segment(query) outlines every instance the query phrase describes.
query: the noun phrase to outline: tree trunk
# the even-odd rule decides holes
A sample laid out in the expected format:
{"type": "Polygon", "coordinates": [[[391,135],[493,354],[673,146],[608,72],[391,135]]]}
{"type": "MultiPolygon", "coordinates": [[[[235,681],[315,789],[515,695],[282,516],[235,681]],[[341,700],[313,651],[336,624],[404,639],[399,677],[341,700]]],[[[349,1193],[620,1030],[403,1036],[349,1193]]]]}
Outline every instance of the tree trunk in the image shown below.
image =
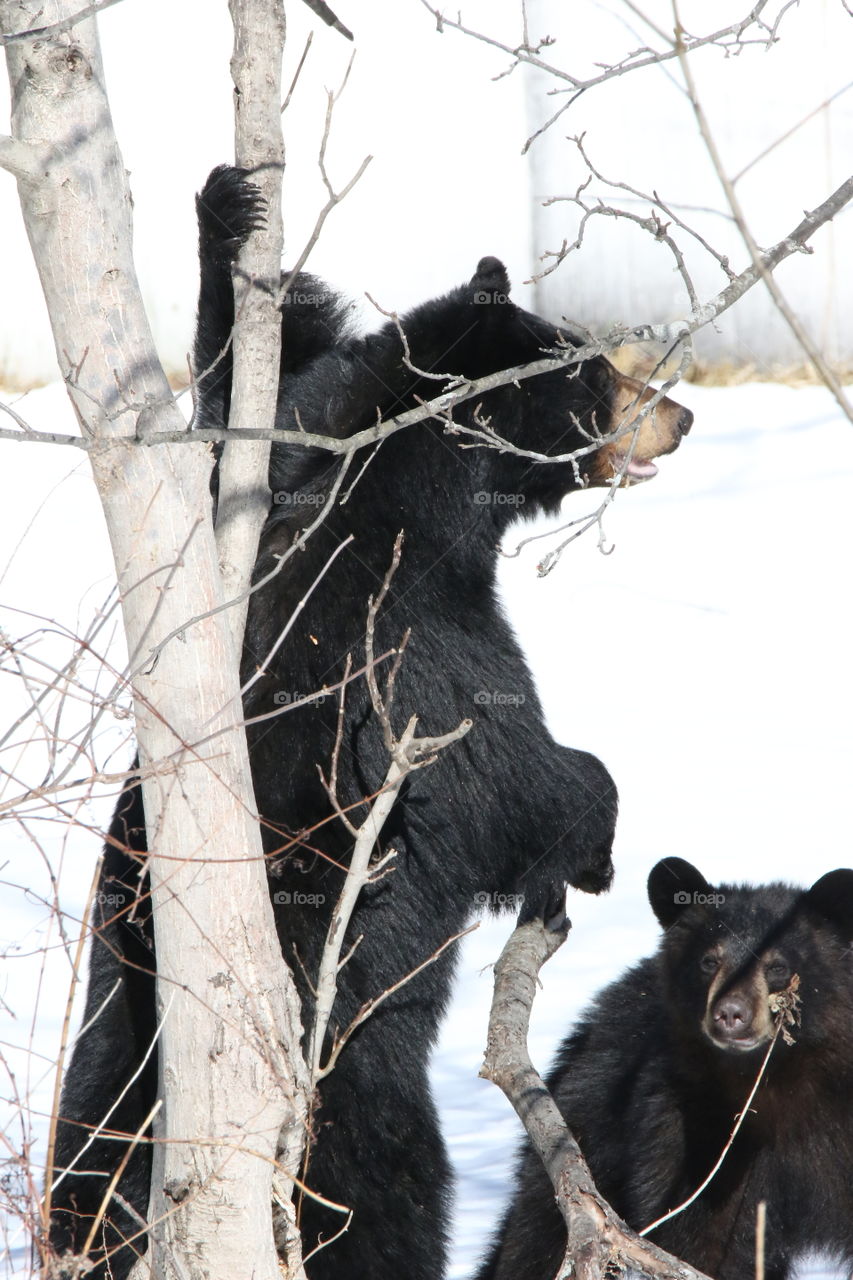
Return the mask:
{"type": "Polygon", "coordinates": [[[130,196],[107,105],[95,21],[44,29],[72,16],[78,0],[1,0],[3,31],[42,30],[6,46],[14,102],[12,138],[0,143],[0,160],[17,175],[24,217],[50,312],[58,357],[89,451],[111,538],[123,604],[147,819],[158,959],[162,1106],[156,1130],[153,1189],[163,1219],[153,1231],[155,1276],[226,1280],[251,1273],[258,1280],[281,1280],[271,1232],[271,1184],[279,1130],[305,1103],[298,1002],[275,935],[241,718],[237,646],[226,614],[202,617],[224,600],[210,510],[210,447],[195,442],[151,447],[134,442],[151,430],[180,429],[182,423],[153,347],[132,262],[130,196]]]}

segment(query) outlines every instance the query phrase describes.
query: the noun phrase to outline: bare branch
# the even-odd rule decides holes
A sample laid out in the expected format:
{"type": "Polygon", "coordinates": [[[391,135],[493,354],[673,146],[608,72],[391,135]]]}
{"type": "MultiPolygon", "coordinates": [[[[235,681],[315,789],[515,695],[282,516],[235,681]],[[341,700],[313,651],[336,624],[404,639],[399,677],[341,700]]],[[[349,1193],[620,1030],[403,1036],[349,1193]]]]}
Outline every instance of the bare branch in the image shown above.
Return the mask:
{"type": "MultiPolygon", "coordinates": [[[[245,1236],[232,1228],[235,1220],[253,1237],[253,1266],[258,1279],[280,1275],[270,1228],[271,1169],[259,1164],[256,1151],[273,1160],[282,1127],[307,1111],[307,1076],[297,1048],[301,1033],[296,993],[276,936],[243,727],[235,725],[203,756],[189,744],[239,695],[238,649],[220,611],[190,631],[186,646],[168,644],[153,665],[135,673],[134,689],[157,945],[158,979],[176,994],[172,1015],[162,1027],[163,1055],[175,1072],[165,1087],[169,1142],[155,1145],[154,1195],[187,1182],[193,1192],[160,1227],[152,1226],[157,1262],[186,1248],[201,1267],[209,1257],[223,1274],[238,1274],[245,1261],[245,1236]],[[200,847],[209,860],[229,854],[229,893],[212,893],[197,870],[200,847]],[[200,1044],[222,1048],[203,1057],[210,1087],[195,1093],[177,1088],[200,1044]],[[200,1098],[213,1151],[196,1144],[200,1098]],[[214,973],[241,975],[239,981],[209,982],[214,973]],[[216,1152],[227,1141],[227,1158],[216,1152]]],[[[48,140],[48,161],[38,179],[19,183],[21,203],[69,393],[89,452],[110,535],[131,655],[173,633],[186,618],[212,610],[224,598],[211,521],[198,519],[210,510],[210,450],[200,442],[193,448],[146,455],[118,442],[162,425],[180,434],[184,428],[153,345],[136,280],[131,247],[131,202],[126,172],[113,132],[95,23],[81,18],[76,0],[57,0],[50,10],[65,28],[6,43],[13,94],[12,135],[24,147],[48,140]],[[64,145],[73,100],[74,146],[64,145]],[[99,286],[91,287],[94,262],[99,286]]],[[[32,32],[42,18],[41,0],[0,0],[4,30],[15,20],[32,32]]]]}
{"type": "MultiPolygon", "coordinates": [[[[672,5],[676,36],[676,46],[689,97],[700,132],[740,232],[752,259],[754,270],[763,281],[777,308],[820,377],[848,419],[853,423],[853,408],[836,376],[787,302],[772,274],[772,270],[776,263],[770,261],[771,254],[762,254],[751,233],[733,183],[728,177],[698,94],[689,61],[677,0],[672,0],[672,5]]],[[[853,176],[834,195],[848,191],[844,203],[853,195],[853,176]]],[[[803,249],[804,239],[798,246],[803,249]]]]}
{"type": "MultiPolygon", "coordinates": [[[[376,598],[370,600],[366,630],[366,674],[374,711],[382,727],[385,744],[391,758],[385,781],[372,800],[367,817],[355,833],[355,842],[343,886],[329,923],[316,986],[316,1006],[307,1055],[312,1081],[317,1082],[332,1069],[340,1049],[337,1040],[327,1063],[321,1064],[323,1048],[337,990],[337,977],[347,958],[341,959],[345,935],[362,888],[388,868],[396,854],[392,849],[372,862],[374,849],[402,785],[409,773],[431,762],[439,751],[461,739],[473,724],[466,719],[453,731],[438,738],[419,738],[415,736],[416,716],[411,717],[400,739],[394,736],[388,708],[380,693],[376,679],[373,640],[376,617],[386,596],[400,560],[402,535],[398,535],[390,564],[376,598]]],[[[326,788],[338,816],[345,817],[332,784],[337,775],[334,757],[329,781],[326,788]]],[[[365,1007],[357,1016],[357,1022],[363,1022],[372,1010],[365,1007]]],[[[387,993],[369,1002],[373,1008],[386,997],[387,993]]],[[[337,743],[341,733],[342,709],[339,713],[337,743]]]]}
{"type": "Polygon", "coordinates": [[[659,1217],[638,1233],[645,1236],[662,1224],[677,1216],[697,1200],[718,1173],[739,1131],[750,1112],[753,1101],[766,1071],[772,1053],[781,1034],[788,1043],[793,1043],[788,1027],[800,1024],[799,975],[793,974],[787,988],[783,991],[774,994],[770,997],[771,1009],[776,1025],[774,1034],[768,1046],[748,1096],[737,1117],[728,1139],[715,1163],[706,1177],[691,1195],[676,1207],[659,1217]]]}
{"type": "Polygon", "coordinates": [[[305,0],[306,5],[323,21],[327,24],[350,40],[354,38],[352,34],[337,17],[324,0],[305,0]]]}
{"type": "Polygon", "coordinates": [[[486,1053],[480,1076],[498,1084],[516,1110],[552,1182],[567,1229],[568,1241],[560,1276],[572,1276],[579,1280],[603,1280],[617,1268],[671,1280],[705,1280],[701,1273],[631,1232],[598,1193],[583,1155],[552,1098],[530,1060],[527,1043],[530,1014],[541,967],[563,943],[571,925],[566,918],[555,928],[535,919],[515,929],[497,962],[486,1053]]]}
{"type": "Polygon", "coordinates": [[[31,181],[36,178],[44,160],[44,150],[34,143],[24,143],[17,139],[6,135],[0,135],[0,168],[5,169],[20,181],[31,181]]]}
{"type": "Polygon", "coordinates": [[[252,229],[233,269],[235,320],[232,333],[233,373],[227,440],[219,462],[219,489],[216,522],[216,540],[225,593],[236,602],[228,617],[238,648],[242,643],[248,605],[245,593],[257,555],[260,534],[269,508],[268,474],[270,445],[266,439],[237,444],[244,423],[275,428],[282,334],[280,313],[273,296],[280,272],[283,241],[281,180],[284,168],[284,146],[281,121],[281,72],[285,35],[284,0],[230,0],[234,39],[231,67],[234,84],[236,164],[249,171],[263,195],[266,210],[262,225],[252,229]]]}
{"type": "Polygon", "coordinates": [[[370,155],[364,158],[353,176],[340,191],[336,192],[329,178],[325,161],[335,109],[346,87],[353,62],[351,57],[340,86],[336,91],[327,91],[327,105],[318,158],[318,163],[322,179],[328,195],[327,201],[317,216],[314,227],[297,260],[279,286],[275,299],[276,308],[281,306],[287,292],[305,265],[320,236],[327,218],[334,208],[344,200],[359,181],[372,159],[370,155]]]}
{"type": "Polygon", "coordinates": [[[375,1011],[387,999],[405,986],[439,958],[452,945],[479,928],[479,920],[450,937],[426,959],[397,982],[372,999],[365,1002],[359,1010],[347,1028],[337,1036],[327,1061],[320,1072],[320,1078],[325,1078],[334,1067],[343,1048],[354,1033],[375,1011]]]}
{"type": "Polygon", "coordinates": [[[85,6],[72,14],[56,22],[11,33],[0,34],[0,47],[7,46],[25,40],[42,39],[48,36],[52,37],[69,30],[86,19],[93,17],[99,12],[120,2],[120,0],[96,0],[96,2],[85,6]]]}
{"type": "MultiPolygon", "coordinates": [[[[512,47],[482,32],[468,27],[458,18],[454,20],[446,17],[428,0],[420,1],[436,20],[436,27],[440,33],[449,28],[506,54],[514,60],[514,64],[526,64],[544,72],[567,84],[568,100],[555,114],[528,139],[522,150],[523,155],[536,139],[549,129],[573,104],[581,94],[601,84],[634,71],[663,64],[679,56],[676,43],[657,28],[651,27],[658,36],[666,40],[667,47],[661,50],[645,46],[630,53],[619,62],[612,64],[597,64],[603,67],[599,74],[586,78],[575,75],[538,57],[539,50],[554,42],[547,38],[534,46],[529,45],[526,30],[523,44],[512,47]]],[[[760,18],[770,0],[759,0],[743,19],[702,36],[685,36],[685,48],[687,53],[712,44],[727,53],[737,52],[749,44],[757,44],[766,48],[776,40],[779,22],[792,1],[784,4],[771,28],[760,18]],[[759,33],[755,37],[746,35],[755,26],[759,33]]]]}
{"type": "Polygon", "coordinates": [[[797,132],[800,128],[829,107],[833,102],[853,88],[852,80],[828,97],[765,147],[731,178],[732,186],[736,185],[743,176],[797,132]]]}
{"type": "MultiPolygon", "coordinates": [[[[728,285],[689,317],[661,324],[641,324],[615,330],[605,338],[561,351],[522,366],[517,366],[464,383],[390,419],[341,439],[307,431],[243,429],[240,434],[243,440],[268,439],[285,444],[320,448],[330,453],[345,454],[375,444],[398,431],[428,419],[441,418],[449,410],[491,390],[578,363],[626,345],[651,340],[667,345],[693,334],[722,315],[756,283],[794,253],[808,251],[808,242],[819,228],[832,220],[853,198],[853,176],[803,218],[791,232],[730,281],[728,285]]],[[[136,448],[164,444],[225,441],[230,438],[226,430],[204,429],[188,433],[184,430],[148,432],[143,439],[125,437],[116,443],[120,447],[136,448]]],[[[80,437],[0,428],[0,439],[27,440],[39,443],[65,444],[89,450],[92,443],[80,437]]],[[[490,443],[484,434],[483,444],[490,443]]]]}
{"type": "MultiPolygon", "coordinates": [[[[521,539],[517,544],[514,552],[504,553],[509,559],[517,556],[525,545],[544,538],[549,538],[566,529],[572,530],[568,537],[544,556],[537,566],[538,577],[546,577],[557,564],[567,548],[596,524],[599,531],[598,545],[603,554],[610,554],[613,548],[605,549],[604,514],[613,501],[625,475],[627,474],[642,420],[650,413],[654,411],[654,407],[685,374],[692,360],[692,345],[689,341],[684,344],[678,369],[670,376],[630,425],[610,438],[616,438],[629,432],[633,433],[629,447],[617,470],[603,499],[595,511],[588,515],[571,520],[556,530],[550,530],[521,539]]],[[[675,348],[667,352],[649,377],[649,382],[655,377],[659,369],[667,363],[675,348]]]]}
{"type": "MultiPolygon", "coordinates": [[[[543,201],[543,207],[564,201],[578,205],[585,212],[576,239],[570,246],[565,242],[557,253],[547,253],[544,257],[555,257],[555,262],[543,271],[534,275],[529,282],[537,282],[557,268],[566,256],[581,246],[587,221],[596,214],[617,217],[627,217],[651,233],[654,238],[667,244],[676,260],[676,266],[684,281],[693,310],[699,306],[692,280],[687,271],[682,253],[654,211],[648,219],[603,204],[599,196],[597,205],[590,207],[581,197],[589,183],[588,179],[578,187],[574,196],[555,196],[543,201]]],[[[655,192],[650,195],[635,188],[629,184],[608,179],[594,166],[584,147],[584,135],[572,138],[590,174],[609,187],[629,193],[635,200],[655,205],[682,230],[693,238],[714,258],[730,281],[735,275],[726,257],[717,252],[697,231],[682,220],[655,192]]]]}
{"type": "Polygon", "coordinates": [[[289,88],[281,107],[281,114],[283,115],[288,107],[306,62],[313,40],[313,30],[308,35],[304,48],[294,74],[289,88]]]}

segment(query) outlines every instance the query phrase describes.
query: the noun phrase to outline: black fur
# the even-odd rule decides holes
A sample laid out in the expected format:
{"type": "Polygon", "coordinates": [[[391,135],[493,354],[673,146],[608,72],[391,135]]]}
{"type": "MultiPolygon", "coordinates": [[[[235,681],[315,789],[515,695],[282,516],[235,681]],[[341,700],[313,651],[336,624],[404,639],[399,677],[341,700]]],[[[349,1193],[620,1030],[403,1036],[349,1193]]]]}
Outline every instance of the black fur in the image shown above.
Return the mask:
{"type": "MultiPolygon", "coordinates": [[[[640,1231],[694,1193],[714,1166],[744,1105],[774,1030],[767,999],[799,975],[802,1025],[791,1028],[794,1044],[778,1039],[751,1109],[719,1171],[697,1202],[650,1234],[653,1241],[717,1280],[744,1280],[754,1274],[756,1202],[767,1200],[766,1280],[786,1280],[796,1255],[810,1249],[830,1252],[848,1272],[853,1261],[853,996],[853,870],[838,870],[823,877],[806,893],[778,883],[758,888],[710,886],[691,864],[672,857],[656,865],[649,879],[649,897],[665,932],[659,951],[603,991],[560,1049],[548,1083],[589,1164],[599,1189],[631,1227],[640,1231]]],[[[552,1280],[563,1258],[566,1235],[542,1162],[526,1145],[520,1157],[516,1193],[479,1280],[552,1280]]]]}
{"type": "MultiPolygon", "coordinates": [[[[193,425],[198,428],[227,426],[230,407],[232,359],[231,335],[234,319],[232,265],[250,232],[264,224],[264,205],[257,188],[246,180],[245,172],[223,165],[214,169],[196,200],[199,231],[200,287],[192,367],[198,383],[197,407],[193,425]]],[[[282,379],[293,374],[341,339],[346,330],[347,307],[320,279],[303,274],[294,283],[285,306],[281,366],[282,379]]]]}
{"type": "MultiPolygon", "coordinates": [[[[333,1022],[343,1029],[363,1003],[404,977],[464,926],[482,900],[517,894],[529,911],[553,907],[567,883],[598,893],[609,885],[617,792],[605,767],[591,755],[561,746],[549,736],[525,660],[495,598],[495,545],[515,512],[553,511],[579,480],[571,464],[545,465],[481,447],[467,450],[436,421],[426,421],[383,442],[349,496],[252,602],[244,651],[244,679],[262,666],[287,620],[347,535],[355,539],[336,559],[247,700],[251,757],[282,947],[297,976],[310,1022],[312,1002],[304,974],[315,975],[328,919],[350,854],[351,837],[332,813],[316,767],[328,774],[337,718],[337,695],[290,709],[300,698],[341,680],[347,655],[361,668],[368,599],[382,584],[399,530],[406,531],[401,563],[376,627],[379,681],[408,627],[412,635],[396,682],[395,730],[417,713],[420,733],[443,734],[468,716],[475,722],[467,738],[410,778],[381,837],[382,850],[397,849],[395,869],[362,893],[347,939],[363,938],[343,971],[333,1022]]],[[[348,1232],[307,1266],[311,1279],[436,1280],[443,1272],[451,1175],[427,1081],[427,1061],[450,990],[455,953],[452,948],[380,1008],[355,1035],[322,1088],[307,1179],[312,1188],[356,1211],[348,1232]]],[[[278,426],[346,437],[436,394],[444,384],[410,371],[394,324],[369,337],[345,339],[343,306],[319,282],[301,276],[283,308],[284,342],[278,426]]],[[[144,910],[132,922],[106,923],[93,948],[87,1018],[116,980],[121,990],[77,1047],[64,1091],[57,1154],[60,1168],[77,1154],[84,1129],[102,1115],[151,1037],[153,942],[144,910]],[[136,970],[122,963],[131,954],[144,958],[136,970]]],[[[562,341],[555,327],[511,304],[505,269],[494,258],[482,260],[471,283],[412,312],[402,321],[416,367],[475,378],[540,357],[562,341]]],[[[229,334],[233,318],[231,260],[260,214],[257,196],[237,170],[216,169],[199,199],[201,284],[195,366],[201,376],[198,426],[225,425],[230,380],[229,334]]],[[[569,451],[612,425],[617,374],[599,359],[488,393],[454,413],[459,424],[488,419],[498,433],[535,452],[569,451]]],[[[274,500],[260,555],[260,573],[323,507],[342,460],[324,451],[276,445],[270,470],[274,500]]],[[[389,762],[362,676],[349,683],[338,782],[340,799],[358,824],[389,762]]],[[[77,1168],[102,1170],[102,1177],[68,1177],[57,1194],[57,1246],[77,1247],[88,1229],[73,1216],[92,1214],[123,1149],[116,1143],[89,1149],[77,1168]]],[[[120,1181],[120,1194],[144,1215],[148,1197],[148,1155],[140,1148],[120,1181]]],[[[341,1217],[305,1198],[301,1221],[307,1250],[339,1229],[341,1217]]],[[[113,843],[106,851],[103,882],[135,891],[139,860],[113,843]]],[[[154,1098],[155,1074],[147,1068],[121,1110],[121,1128],[134,1131],[154,1098]]],[[[111,1205],[106,1240],[135,1229],[126,1211],[111,1205]]],[[[131,796],[134,832],[118,844],[143,851],[141,805],[131,796]]],[[[567,651],[582,669],[589,650],[566,636],[567,651]]],[[[113,1275],[123,1278],[132,1259],[127,1250],[112,1258],[113,1275]]],[[[364,448],[349,469],[343,493],[371,454],[364,448]]],[[[680,424],[671,444],[689,425],[689,416],[671,406],[680,424]]],[[[595,480],[593,453],[580,466],[595,480]]]]}

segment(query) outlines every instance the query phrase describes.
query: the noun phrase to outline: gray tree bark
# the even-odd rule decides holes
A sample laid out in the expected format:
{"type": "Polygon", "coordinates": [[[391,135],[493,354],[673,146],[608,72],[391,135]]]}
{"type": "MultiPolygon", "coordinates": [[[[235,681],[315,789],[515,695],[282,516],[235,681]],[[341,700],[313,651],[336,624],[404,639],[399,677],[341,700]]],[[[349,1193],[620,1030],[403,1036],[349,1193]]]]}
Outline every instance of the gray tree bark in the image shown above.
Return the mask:
{"type": "Polygon", "coordinates": [[[210,446],[197,442],[141,448],[133,442],[148,431],[185,429],[153,347],[132,261],[130,196],[105,93],[95,20],[71,24],[77,0],[0,0],[2,31],[23,33],[6,47],[13,98],[12,138],[0,140],[0,161],[17,176],[24,217],[50,312],[58,359],[89,452],[109,531],[123,604],[149,839],[153,900],[158,952],[162,1106],[156,1136],[153,1188],[160,1219],[152,1230],[154,1276],[226,1280],[250,1273],[259,1280],[281,1280],[271,1229],[271,1188],[279,1131],[305,1104],[298,1001],[276,939],[252,792],[239,693],[238,644],[226,612],[212,612],[226,600],[210,513],[210,446]]]}
{"type": "MultiPolygon", "coordinates": [[[[274,428],[281,344],[281,315],[275,303],[280,281],[283,233],[281,208],[284,149],[281,121],[281,70],[285,37],[284,0],[229,0],[235,33],[231,69],[234,86],[236,164],[249,170],[253,182],[261,189],[266,201],[266,227],[253,233],[240,255],[235,274],[235,323],[233,337],[233,373],[229,429],[236,437],[243,428],[274,428]]],[[[224,583],[232,598],[240,594],[255,564],[260,533],[269,508],[268,469],[270,441],[231,439],[223,447],[219,473],[219,503],[216,532],[224,583]]],[[[230,612],[231,624],[241,645],[248,603],[243,600],[230,612]]]]}

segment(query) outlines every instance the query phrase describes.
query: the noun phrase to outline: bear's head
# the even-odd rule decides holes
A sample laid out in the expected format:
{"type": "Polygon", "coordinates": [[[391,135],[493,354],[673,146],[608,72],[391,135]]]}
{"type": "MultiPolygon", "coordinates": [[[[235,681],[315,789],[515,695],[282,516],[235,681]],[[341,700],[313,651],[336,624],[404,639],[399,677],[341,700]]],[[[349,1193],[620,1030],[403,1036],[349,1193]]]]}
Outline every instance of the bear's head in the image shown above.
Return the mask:
{"type": "MultiPolygon", "coordinates": [[[[496,258],[482,258],[471,281],[446,295],[425,303],[371,335],[333,343],[320,358],[281,380],[277,426],[347,439],[437,399],[444,400],[434,415],[388,437],[377,451],[372,441],[365,448],[352,503],[369,505],[379,518],[390,505],[389,519],[405,526],[404,509],[429,495],[436,524],[452,529],[451,542],[461,536],[456,513],[477,511],[476,524],[491,542],[514,515],[557,510],[564,495],[577,488],[636,484],[656,475],[655,459],[676,449],[692,423],[692,413],[666,397],[648,410],[655,392],[622,374],[603,356],[566,364],[565,355],[583,345],[580,336],[520,308],[512,301],[506,267],[496,258]],[[538,361],[544,371],[508,382],[494,376],[538,361]],[[447,408],[447,392],[477,381],[476,394],[447,408]]],[[[275,447],[270,487],[285,492],[330,481],[336,464],[327,452],[275,447]]],[[[292,306],[285,310],[285,348],[291,327],[314,323],[292,306]]]]}
{"type": "MultiPolygon", "coordinates": [[[[675,450],[692,425],[692,413],[666,396],[644,413],[656,392],[621,373],[603,355],[575,363],[560,363],[556,368],[485,393],[453,416],[471,426],[485,426],[524,454],[503,453],[493,469],[493,483],[515,485],[526,500],[528,511],[537,505],[553,509],[572,488],[609,486],[617,476],[622,487],[645,481],[657,474],[656,459],[675,450]],[[575,459],[552,463],[544,459],[571,454],[575,459]]],[[[569,327],[558,327],[512,303],[507,270],[497,258],[482,258],[468,286],[433,306],[446,308],[447,323],[439,328],[450,338],[440,366],[474,379],[535,362],[556,361],[585,341],[569,327]]]]}
{"type": "Polygon", "coordinates": [[[728,1059],[743,1057],[748,1064],[767,1049],[782,1022],[775,1058],[801,1044],[849,1043],[849,1029],[838,1035],[853,1017],[853,870],[841,869],[826,873],[805,892],[780,883],[754,887],[722,885],[713,888],[693,865],[679,857],[668,857],[653,867],[648,884],[649,899],[658,920],[666,931],[661,951],[667,993],[682,1033],[728,1059]]]}

